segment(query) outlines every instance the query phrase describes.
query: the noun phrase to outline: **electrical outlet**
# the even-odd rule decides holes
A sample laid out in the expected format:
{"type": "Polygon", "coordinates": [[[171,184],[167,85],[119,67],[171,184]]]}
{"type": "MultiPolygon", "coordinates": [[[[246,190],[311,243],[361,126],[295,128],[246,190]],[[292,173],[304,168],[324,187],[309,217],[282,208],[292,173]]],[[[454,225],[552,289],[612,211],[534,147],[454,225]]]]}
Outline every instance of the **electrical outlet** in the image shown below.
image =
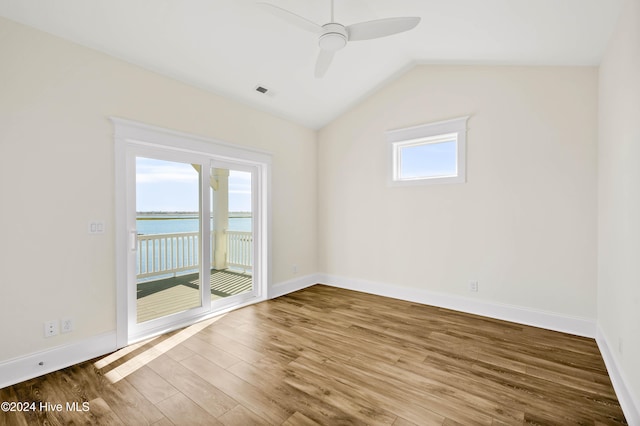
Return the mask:
{"type": "Polygon", "coordinates": [[[59,324],[57,320],[53,320],[49,321],[44,322],[44,337],[51,337],[59,334],[59,324]]]}
{"type": "Polygon", "coordinates": [[[73,319],[69,318],[63,318],[61,321],[61,333],[68,333],[74,330],[74,324],[73,319]]]}
{"type": "Polygon", "coordinates": [[[469,284],[469,291],[472,292],[478,292],[478,281],[470,281],[469,284]]]}
{"type": "Polygon", "coordinates": [[[620,355],[624,354],[623,353],[623,341],[622,337],[619,337],[618,342],[618,350],[620,355]]]}
{"type": "Polygon", "coordinates": [[[294,275],[297,274],[298,270],[297,264],[296,266],[295,263],[292,267],[292,272],[294,275]]]}

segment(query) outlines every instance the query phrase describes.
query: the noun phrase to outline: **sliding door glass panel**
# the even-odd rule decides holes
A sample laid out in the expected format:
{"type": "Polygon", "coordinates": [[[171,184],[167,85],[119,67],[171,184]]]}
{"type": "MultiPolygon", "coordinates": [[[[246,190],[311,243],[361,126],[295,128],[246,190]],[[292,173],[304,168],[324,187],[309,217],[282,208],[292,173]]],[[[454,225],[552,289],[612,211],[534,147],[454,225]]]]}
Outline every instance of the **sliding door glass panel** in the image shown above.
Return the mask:
{"type": "Polygon", "coordinates": [[[254,288],[253,271],[254,244],[253,225],[254,198],[253,183],[253,175],[252,171],[236,170],[233,166],[227,167],[216,164],[211,170],[211,210],[212,214],[211,225],[212,234],[211,238],[212,244],[211,297],[212,303],[220,300],[253,292],[254,288]]]}
{"type": "Polygon", "coordinates": [[[137,233],[136,270],[136,323],[144,323],[203,306],[200,288],[202,241],[200,234],[201,227],[200,166],[188,163],[141,157],[136,157],[136,225],[137,233]]]}

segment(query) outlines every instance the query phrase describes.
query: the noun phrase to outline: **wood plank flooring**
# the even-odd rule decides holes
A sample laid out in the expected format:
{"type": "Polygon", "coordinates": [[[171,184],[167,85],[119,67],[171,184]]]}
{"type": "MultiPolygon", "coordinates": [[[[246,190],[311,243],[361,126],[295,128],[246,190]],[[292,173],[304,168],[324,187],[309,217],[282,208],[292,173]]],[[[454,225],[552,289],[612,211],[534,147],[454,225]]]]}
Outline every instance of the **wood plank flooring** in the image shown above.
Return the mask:
{"type": "Polygon", "coordinates": [[[376,296],[318,285],[280,298],[257,304],[125,349],[113,354],[0,390],[0,401],[47,402],[55,403],[88,402],[89,411],[47,411],[0,413],[0,425],[124,424],[129,425],[360,425],[614,425],[626,423],[594,340],[376,296]]]}

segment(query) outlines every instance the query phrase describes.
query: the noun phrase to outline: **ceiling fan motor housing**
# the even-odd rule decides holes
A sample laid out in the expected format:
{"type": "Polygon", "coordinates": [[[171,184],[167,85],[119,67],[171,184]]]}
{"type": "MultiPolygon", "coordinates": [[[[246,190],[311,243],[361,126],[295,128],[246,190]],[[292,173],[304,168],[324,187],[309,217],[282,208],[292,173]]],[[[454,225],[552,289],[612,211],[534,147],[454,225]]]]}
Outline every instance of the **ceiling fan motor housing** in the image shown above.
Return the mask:
{"type": "Polygon", "coordinates": [[[318,44],[321,49],[328,51],[336,51],[345,47],[348,40],[348,35],[344,26],[337,23],[329,23],[322,26],[324,30],[323,33],[319,38],[318,44]]]}

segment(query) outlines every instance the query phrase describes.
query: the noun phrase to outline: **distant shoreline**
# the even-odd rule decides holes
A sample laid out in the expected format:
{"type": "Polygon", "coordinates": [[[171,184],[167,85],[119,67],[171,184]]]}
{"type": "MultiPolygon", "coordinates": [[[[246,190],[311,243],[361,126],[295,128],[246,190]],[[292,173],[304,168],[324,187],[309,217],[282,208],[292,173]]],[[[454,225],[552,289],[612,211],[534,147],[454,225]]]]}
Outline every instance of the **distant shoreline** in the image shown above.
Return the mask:
{"type": "MultiPolygon", "coordinates": [[[[136,212],[136,220],[170,220],[191,219],[195,219],[199,216],[198,212],[136,212]]],[[[228,217],[233,218],[251,218],[253,213],[249,212],[229,212],[228,217]]]]}

